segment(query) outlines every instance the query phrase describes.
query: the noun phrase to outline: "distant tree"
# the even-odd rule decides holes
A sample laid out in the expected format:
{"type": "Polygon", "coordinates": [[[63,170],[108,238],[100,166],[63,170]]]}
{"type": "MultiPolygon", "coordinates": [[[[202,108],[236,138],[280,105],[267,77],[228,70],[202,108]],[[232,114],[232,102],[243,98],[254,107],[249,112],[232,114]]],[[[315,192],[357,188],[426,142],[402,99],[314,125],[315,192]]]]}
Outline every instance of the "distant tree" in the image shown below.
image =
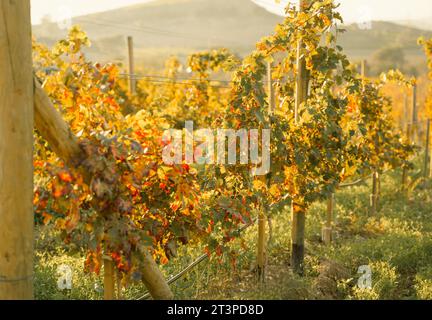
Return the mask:
{"type": "Polygon", "coordinates": [[[401,47],[385,47],[376,52],[373,56],[372,61],[372,72],[376,75],[381,74],[379,73],[385,72],[391,69],[398,69],[404,72],[408,71],[412,71],[410,67],[407,64],[404,51],[401,47]]]}
{"type": "Polygon", "coordinates": [[[52,24],[53,22],[51,15],[44,15],[41,19],[41,24],[43,25],[48,24],[52,24]]]}
{"type": "Polygon", "coordinates": [[[37,28],[37,33],[35,33],[38,39],[43,39],[41,38],[49,39],[48,43],[52,44],[56,41],[53,39],[58,39],[63,37],[64,36],[62,31],[59,27],[58,23],[55,23],[52,16],[50,15],[45,15],[40,19],[40,24],[37,28]]]}

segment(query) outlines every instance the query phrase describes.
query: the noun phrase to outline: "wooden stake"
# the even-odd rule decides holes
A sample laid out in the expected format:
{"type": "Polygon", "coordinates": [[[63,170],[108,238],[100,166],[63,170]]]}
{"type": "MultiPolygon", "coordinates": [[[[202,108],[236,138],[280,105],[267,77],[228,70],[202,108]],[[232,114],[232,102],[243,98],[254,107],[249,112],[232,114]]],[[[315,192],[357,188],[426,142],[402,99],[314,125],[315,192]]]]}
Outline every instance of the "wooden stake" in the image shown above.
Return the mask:
{"type": "Polygon", "coordinates": [[[366,71],[367,63],[366,59],[363,59],[361,62],[361,75],[363,79],[366,78],[366,71]]]}
{"type": "MultiPolygon", "coordinates": [[[[294,272],[299,274],[303,274],[304,254],[305,222],[306,216],[305,212],[296,202],[294,198],[292,201],[292,215],[291,254],[291,266],[294,272]]],[[[303,56],[304,44],[302,40],[299,40],[297,50],[297,75],[296,84],[295,107],[295,123],[299,125],[300,117],[299,110],[301,105],[307,100],[308,77],[305,60],[303,56]]],[[[299,0],[299,11],[304,12],[307,8],[311,0],[299,0]]]]}
{"type": "MultiPolygon", "coordinates": [[[[259,214],[258,227],[258,233],[257,256],[257,273],[259,281],[265,281],[266,257],[266,216],[265,209],[262,204],[259,214]]],[[[269,115],[271,116],[274,111],[274,93],[272,77],[272,64],[269,62],[267,66],[268,92],[269,115]]],[[[269,188],[271,177],[271,173],[269,173],[263,180],[269,188]]]]}
{"type": "Polygon", "coordinates": [[[104,300],[115,300],[115,277],[114,264],[112,260],[108,259],[104,259],[104,300]]]}
{"type": "Polygon", "coordinates": [[[299,41],[298,55],[297,60],[297,70],[298,70],[296,86],[295,112],[295,123],[297,124],[299,121],[299,110],[302,103],[306,100],[301,98],[306,96],[306,88],[304,83],[304,79],[306,76],[306,68],[304,59],[300,58],[301,54],[301,50],[302,46],[303,46],[302,41],[299,41]]]}
{"type": "Polygon", "coordinates": [[[370,212],[371,216],[372,216],[376,215],[377,211],[378,203],[377,204],[378,196],[378,178],[379,176],[378,171],[375,171],[372,176],[373,181],[372,184],[372,191],[370,203],[370,212]]]}
{"type": "Polygon", "coordinates": [[[413,110],[412,119],[412,123],[417,123],[418,119],[417,108],[417,84],[414,84],[413,87],[413,99],[412,112],[413,110]]]}
{"type": "Polygon", "coordinates": [[[407,170],[404,166],[402,174],[402,189],[403,191],[406,190],[407,184],[407,170]]]}
{"type": "Polygon", "coordinates": [[[377,211],[380,211],[381,209],[380,205],[381,195],[381,181],[382,176],[378,171],[377,176],[377,188],[376,201],[377,211]]]}
{"type": "Polygon", "coordinates": [[[332,241],[332,233],[333,223],[334,203],[334,194],[332,194],[328,197],[327,204],[327,211],[326,222],[323,228],[322,233],[322,238],[323,242],[327,245],[330,245],[332,241]]]}
{"type": "Polygon", "coordinates": [[[30,0],[0,1],[0,8],[0,300],[28,300],[33,299],[33,227],[34,223],[33,208],[33,81],[30,0]]]}
{"type": "Polygon", "coordinates": [[[404,99],[404,110],[403,115],[402,128],[404,128],[407,124],[408,126],[409,120],[409,109],[408,94],[405,94],[404,99]]]}
{"type": "MultiPolygon", "coordinates": [[[[36,79],[34,103],[35,111],[35,124],[36,128],[40,134],[50,145],[60,158],[69,166],[79,169],[87,183],[90,183],[92,176],[88,167],[80,165],[87,159],[82,151],[77,138],[70,130],[65,122],[37,81],[36,79]]],[[[153,298],[157,300],[168,300],[173,298],[173,294],[154,260],[149,252],[145,252],[143,259],[143,270],[141,270],[143,281],[153,298]]]]}
{"type": "MultiPolygon", "coordinates": [[[[372,175],[373,182],[372,193],[370,197],[370,211],[371,215],[375,215],[378,209],[378,205],[380,190],[380,179],[379,174],[377,170],[375,170],[372,175]]],[[[364,58],[361,62],[361,76],[363,80],[365,80],[367,75],[366,74],[366,70],[367,62],[364,58]]],[[[375,141],[375,146],[378,147],[378,143],[379,142],[375,141]]]]}
{"type": "MultiPolygon", "coordinates": [[[[402,178],[402,190],[405,191],[407,190],[408,176],[408,170],[405,166],[403,169],[402,178]]],[[[411,125],[408,123],[406,127],[406,131],[407,143],[410,144],[411,125]]]]}
{"type": "MultiPolygon", "coordinates": [[[[372,174],[373,183],[372,189],[372,193],[370,197],[370,213],[372,216],[375,215],[378,209],[378,205],[380,189],[380,179],[379,174],[377,169],[375,169],[375,170],[372,174]]],[[[367,62],[364,58],[362,61],[361,75],[364,81],[366,78],[366,68],[367,62]]],[[[378,142],[376,137],[375,142],[375,147],[378,148],[378,142]]]]}
{"type": "Polygon", "coordinates": [[[116,273],[117,295],[117,300],[121,300],[123,299],[122,290],[122,283],[121,274],[118,270],[116,273]]]}
{"type": "Polygon", "coordinates": [[[134,51],[134,46],[133,37],[129,36],[128,39],[128,53],[129,73],[129,90],[131,95],[134,95],[136,92],[136,77],[135,72],[134,51]]]}
{"type": "Polygon", "coordinates": [[[404,166],[402,173],[402,191],[405,191],[407,186],[407,171],[408,171],[404,166]]]}
{"type": "Polygon", "coordinates": [[[264,281],[265,277],[266,259],[266,219],[264,211],[264,208],[260,208],[258,226],[258,235],[257,270],[258,278],[260,281],[264,281]]]}
{"type": "Polygon", "coordinates": [[[381,209],[380,205],[381,203],[381,181],[382,176],[379,172],[378,175],[378,183],[377,200],[377,207],[379,212],[381,209]]]}
{"type": "Polygon", "coordinates": [[[429,168],[430,162],[430,119],[427,120],[426,129],[426,141],[425,150],[424,169],[424,177],[427,178],[430,176],[430,166],[429,168]]]}
{"type": "MultiPolygon", "coordinates": [[[[308,82],[308,73],[306,67],[306,62],[303,56],[304,44],[300,38],[297,45],[297,76],[296,83],[295,106],[295,123],[299,123],[299,110],[301,105],[307,100],[308,82]]],[[[299,0],[299,11],[304,12],[307,8],[310,0],[299,0]]]]}
{"type": "Polygon", "coordinates": [[[272,70],[272,63],[269,62],[267,67],[267,71],[268,89],[268,95],[269,113],[272,114],[273,114],[275,109],[275,94],[273,85],[272,70]]]}
{"type": "Polygon", "coordinates": [[[292,227],[291,240],[292,238],[291,266],[294,272],[301,275],[303,274],[304,258],[304,252],[305,228],[306,214],[304,210],[293,201],[291,206],[292,222],[292,227]]]}
{"type": "Polygon", "coordinates": [[[413,90],[412,109],[412,117],[411,138],[414,143],[418,142],[417,141],[418,118],[417,101],[417,84],[414,84],[413,86],[413,90]]]}

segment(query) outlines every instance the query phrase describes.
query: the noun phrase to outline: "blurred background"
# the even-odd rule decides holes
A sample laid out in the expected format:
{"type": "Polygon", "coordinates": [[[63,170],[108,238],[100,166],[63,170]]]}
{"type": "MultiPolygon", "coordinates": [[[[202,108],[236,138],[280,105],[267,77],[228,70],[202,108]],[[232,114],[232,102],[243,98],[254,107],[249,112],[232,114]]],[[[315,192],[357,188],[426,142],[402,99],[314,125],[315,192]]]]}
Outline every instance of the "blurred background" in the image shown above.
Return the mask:
{"type": "MultiPolygon", "coordinates": [[[[173,54],[184,60],[191,52],[213,48],[226,47],[242,57],[254,49],[257,40],[271,33],[277,23],[283,21],[284,9],[289,1],[260,0],[76,0],[32,0],[32,16],[35,36],[39,42],[50,45],[65,37],[67,30],[71,25],[78,24],[88,33],[93,45],[87,52],[93,60],[125,63],[127,55],[126,36],[134,36],[135,56],[137,64],[156,69],[162,68],[166,59],[173,54]]],[[[340,34],[338,41],[353,60],[368,59],[368,75],[376,75],[391,68],[398,68],[405,73],[420,76],[426,69],[424,55],[416,40],[421,36],[432,38],[432,6],[430,0],[414,0],[410,1],[394,0],[338,0],[345,23],[346,33],[340,34]]]]}

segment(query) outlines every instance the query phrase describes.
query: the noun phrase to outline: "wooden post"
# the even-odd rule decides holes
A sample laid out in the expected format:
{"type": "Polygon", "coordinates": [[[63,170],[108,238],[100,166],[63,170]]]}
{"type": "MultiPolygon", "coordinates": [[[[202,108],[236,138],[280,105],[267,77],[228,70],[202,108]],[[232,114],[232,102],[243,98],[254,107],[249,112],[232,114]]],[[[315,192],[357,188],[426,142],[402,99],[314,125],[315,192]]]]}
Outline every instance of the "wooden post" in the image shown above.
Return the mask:
{"type": "Polygon", "coordinates": [[[322,235],[322,239],[325,245],[330,245],[332,241],[333,216],[334,210],[334,194],[332,194],[328,197],[327,204],[327,209],[326,222],[324,226],[323,225],[322,235]]]}
{"type": "Polygon", "coordinates": [[[377,211],[380,211],[381,209],[380,205],[381,195],[381,180],[382,176],[378,171],[377,174],[377,188],[376,201],[377,211]]]}
{"type": "Polygon", "coordinates": [[[104,264],[104,300],[115,300],[115,277],[114,264],[112,260],[110,259],[105,259],[103,260],[104,264]]]}
{"type": "Polygon", "coordinates": [[[145,253],[143,259],[144,257],[143,265],[145,266],[142,271],[141,269],[143,282],[149,291],[154,300],[170,300],[174,298],[174,296],[172,292],[162,274],[152,256],[150,253],[145,253]]]}
{"type": "Polygon", "coordinates": [[[431,139],[430,137],[431,133],[431,124],[430,126],[431,119],[427,119],[429,120],[429,131],[428,135],[429,139],[429,169],[428,178],[432,178],[432,156],[430,151],[431,139]]]}
{"type": "MultiPolygon", "coordinates": [[[[308,72],[306,68],[306,60],[302,57],[304,49],[304,42],[300,39],[297,45],[297,72],[296,83],[295,106],[295,123],[299,123],[299,110],[301,105],[307,100],[308,82],[308,72]]],[[[299,11],[304,12],[307,8],[311,0],[299,0],[299,11]]]]}
{"type": "Polygon", "coordinates": [[[133,37],[129,36],[128,39],[128,54],[129,74],[129,90],[131,95],[134,95],[136,92],[136,80],[135,69],[134,52],[134,48],[133,37]]]}
{"type": "Polygon", "coordinates": [[[33,81],[30,6],[30,0],[0,1],[0,8],[0,300],[33,300],[33,227],[34,223],[33,208],[33,81]]]}
{"type": "Polygon", "coordinates": [[[418,123],[418,119],[417,100],[417,85],[416,82],[413,86],[413,90],[412,109],[412,123],[411,132],[412,137],[411,138],[414,143],[417,143],[417,137],[418,123]]]}
{"type": "Polygon", "coordinates": [[[264,208],[260,208],[258,223],[258,232],[257,265],[257,273],[259,281],[264,281],[265,279],[266,256],[266,221],[265,217],[264,208]]]}
{"type": "Polygon", "coordinates": [[[275,94],[273,85],[272,68],[272,63],[269,62],[267,66],[267,70],[268,90],[268,98],[269,110],[269,114],[272,115],[275,109],[275,94]]]}
{"type": "MultiPolygon", "coordinates": [[[[78,139],[71,131],[68,125],[64,120],[61,115],[52,104],[50,99],[41,87],[39,81],[35,80],[34,84],[35,88],[34,97],[35,109],[34,114],[35,126],[41,135],[49,144],[50,148],[70,166],[73,168],[78,168],[85,159],[85,155],[79,144],[78,139]]],[[[92,177],[85,177],[89,180],[92,177]]]]}
{"type": "MultiPolygon", "coordinates": [[[[265,208],[261,205],[258,222],[258,233],[257,256],[257,273],[259,281],[265,281],[266,257],[266,217],[265,208]]],[[[269,116],[271,116],[274,111],[274,93],[272,77],[272,64],[269,62],[267,66],[268,93],[269,116]]],[[[271,173],[269,173],[264,180],[269,187],[271,178],[271,173]]]]}
{"type": "MultiPolygon", "coordinates": [[[[402,178],[402,190],[405,191],[407,190],[408,176],[408,170],[405,166],[403,169],[402,178]]],[[[410,144],[411,140],[410,139],[411,125],[408,123],[406,127],[406,135],[408,144],[410,144]]]]}
{"type": "Polygon", "coordinates": [[[424,177],[427,178],[430,176],[430,166],[429,168],[430,160],[430,119],[428,119],[426,125],[426,141],[425,150],[424,169],[424,177]]]}
{"type": "MultiPolygon", "coordinates": [[[[370,211],[371,215],[375,215],[378,209],[378,204],[380,196],[380,176],[377,169],[375,168],[372,174],[372,182],[373,186],[372,189],[372,193],[370,197],[370,211]]],[[[367,62],[364,58],[361,63],[361,76],[363,80],[365,80],[367,75],[366,74],[366,70],[367,62]]],[[[378,146],[378,141],[375,141],[375,145],[377,149],[378,146]]]]}
{"type": "Polygon", "coordinates": [[[305,247],[304,249],[305,232],[305,228],[306,214],[303,208],[301,207],[293,200],[291,205],[292,225],[291,239],[292,243],[291,251],[291,266],[294,272],[298,274],[303,274],[304,259],[304,255],[305,247]]]}
{"type": "Polygon", "coordinates": [[[375,171],[372,176],[372,193],[370,197],[370,212],[371,216],[372,216],[376,215],[378,207],[378,180],[379,176],[378,171],[375,171]]]}
{"type": "Polygon", "coordinates": [[[404,100],[404,110],[403,115],[402,128],[404,128],[407,124],[408,126],[409,120],[409,107],[408,94],[405,93],[404,100]]]}
{"type": "Polygon", "coordinates": [[[363,79],[366,77],[366,71],[367,63],[366,59],[363,59],[361,62],[361,75],[363,79]]]}
{"type": "Polygon", "coordinates": [[[122,290],[122,283],[121,274],[118,270],[116,273],[117,295],[117,300],[121,300],[123,299],[122,290]]]}
{"type": "MultiPolygon", "coordinates": [[[[291,248],[291,266],[294,272],[298,274],[303,274],[304,254],[305,224],[306,214],[302,207],[293,199],[292,202],[292,219],[291,248]]],[[[298,42],[297,53],[297,73],[296,84],[295,107],[295,123],[298,124],[300,119],[299,116],[299,108],[307,99],[308,77],[305,59],[302,57],[304,48],[304,44],[301,38],[298,42]]],[[[311,0],[299,0],[299,11],[304,12],[307,8],[311,0]]]]}
{"type": "Polygon", "coordinates": [[[404,166],[402,173],[402,191],[405,191],[407,186],[407,170],[404,166]]]}
{"type": "MultiPolygon", "coordinates": [[[[77,138],[70,130],[68,126],[59,113],[55,108],[49,98],[40,86],[36,79],[35,81],[35,97],[34,101],[35,107],[35,125],[40,134],[50,145],[57,154],[69,166],[80,170],[87,183],[91,182],[92,177],[87,167],[81,165],[86,159],[82,151],[77,138]]],[[[143,271],[141,269],[143,281],[153,298],[159,300],[168,300],[173,298],[173,294],[149,251],[144,254],[143,271]]]]}

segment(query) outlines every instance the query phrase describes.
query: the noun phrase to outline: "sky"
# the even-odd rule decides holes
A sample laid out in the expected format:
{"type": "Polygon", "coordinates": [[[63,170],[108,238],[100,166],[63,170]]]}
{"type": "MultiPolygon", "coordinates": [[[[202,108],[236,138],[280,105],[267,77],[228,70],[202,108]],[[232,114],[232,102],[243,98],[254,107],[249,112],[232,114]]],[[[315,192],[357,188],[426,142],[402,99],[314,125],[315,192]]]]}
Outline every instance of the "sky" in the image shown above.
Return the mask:
{"type": "MultiPolygon", "coordinates": [[[[389,21],[412,20],[420,20],[428,18],[432,19],[432,0],[334,0],[341,3],[340,10],[346,22],[362,22],[366,20],[384,20],[389,21]]],[[[114,9],[125,6],[157,0],[31,0],[32,6],[32,15],[33,23],[36,24],[45,16],[49,15],[55,21],[60,20],[60,21],[76,16],[102,11],[114,9]]],[[[289,2],[295,3],[297,0],[281,0],[281,4],[277,5],[275,0],[251,0],[264,7],[268,10],[282,15],[284,5],[289,2]]]]}
{"type": "MultiPolygon", "coordinates": [[[[364,22],[365,19],[369,18],[373,20],[398,21],[403,20],[421,20],[427,18],[432,19],[432,0],[366,0],[335,0],[336,3],[340,3],[340,7],[339,9],[346,22],[364,22]]],[[[268,10],[282,15],[284,11],[281,7],[284,8],[289,1],[293,3],[297,1],[281,0],[281,5],[276,5],[274,0],[253,0],[258,4],[267,8],[268,10]]]]}

